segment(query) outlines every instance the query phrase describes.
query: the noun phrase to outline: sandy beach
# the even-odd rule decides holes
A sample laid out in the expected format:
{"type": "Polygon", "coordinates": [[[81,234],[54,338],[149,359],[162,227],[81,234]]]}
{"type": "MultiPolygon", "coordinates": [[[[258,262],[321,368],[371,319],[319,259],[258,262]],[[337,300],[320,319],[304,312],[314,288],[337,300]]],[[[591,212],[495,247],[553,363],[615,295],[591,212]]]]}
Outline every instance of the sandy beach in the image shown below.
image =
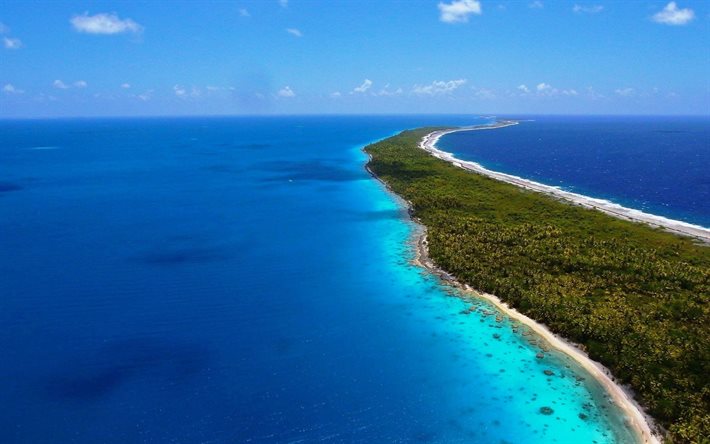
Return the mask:
{"type": "Polygon", "coordinates": [[[437,267],[429,257],[427,248],[426,229],[423,225],[419,224],[421,228],[418,233],[417,239],[415,264],[426,269],[457,289],[465,296],[483,299],[495,306],[499,311],[528,328],[551,347],[573,359],[603,386],[609,396],[619,409],[623,411],[630,426],[636,433],[638,438],[637,442],[645,444],[659,444],[663,441],[659,434],[653,431],[658,428],[651,417],[644,412],[642,407],[635,401],[633,391],[614,382],[611,372],[605,367],[592,359],[576,345],[550,331],[546,326],[535,321],[510,306],[494,295],[477,291],[467,285],[463,285],[445,271],[437,267]]]}
{"type": "Polygon", "coordinates": [[[432,132],[423,138],[419,146],[436,157],[451,163],[455,166],[530,190],[543,193],[555,198],[580,206],[601,211],[615,217],[635,222],[642,223],[677,234],[694,238],[703,243],[710,245],[710,229],[700,226],[651,214],[625,207],[607,200],[594,198],[567,191],[551,186],[528,180],[517,176],[489,170],[475,162],[460,160],[450,153],[439,150],[435,145],[441,137],[447,134],[460,131],[489,130],[502,128],[518,124],[518,121],[508,120],[501,120],[492,125],[485,125],[459,128],[432,132]]]}
{"type": "MultiPolygon", "coordinates": [[[[462,284],[447,272],[441,269],[429,258],[427,244],[426,227],[414,217],[412,217],[418,228],[415,232],[414,242],[416,254],[413,263],[423,268],[441,279],[445,283],[458,289],[462,296],[467,297],[482,299],[490,303],[503,314],[525,326],[552,348],[570,357],[583,368],[603,386],[611,399],[625,414],[630,427],[636,432],[638,444],[661,444],[663,440],[658,432],[659,428],[651,417],[645,413],[642,407],[635,401],[633,391],[614,382],[611,372],[605,367],[592,359],[576,345],[553,333],[544,325],[537,322],[513,308],[494,295],[474,290],[470,286],[462,284]]],[[[412,211],[411,203],[392,191],[388,184],[378,177],[366,166],[367,171],[387,189],[402,205],[406,206],[411,217],[412,211]]],[[[502,126],[492,126],[484,129],[498,128],[502,126]]],[[[425,140],[435,132],[423,138],[425,140]]],[[[368,152],[368,158],[372,158],[368,152]]]]}

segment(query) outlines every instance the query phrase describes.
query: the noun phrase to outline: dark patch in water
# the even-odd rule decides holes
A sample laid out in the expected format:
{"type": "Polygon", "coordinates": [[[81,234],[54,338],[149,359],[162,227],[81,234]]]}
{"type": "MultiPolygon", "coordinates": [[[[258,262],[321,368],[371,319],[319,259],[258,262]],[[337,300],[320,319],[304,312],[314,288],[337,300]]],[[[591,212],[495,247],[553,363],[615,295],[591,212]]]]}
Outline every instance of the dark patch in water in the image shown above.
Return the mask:
{"type": "Polygon", "coordinates": [[[0,193],[7,192],[22,190],[24,188],[20,185],[15,183],[9,182],[0,182],[0,193]]]}
{"type": "Polygon", "coordinates": [[[437,436],[435,433],[427,431],[417,431],[412,434],[412,439],[417,442],[435,442],[437,436]]]}
{"type": "Polygon", "coordinates": [[[170,248],[149,252],[138,258],[141,262],[157,265],[176,265],[190,263],[199,263],[217,261],[227,259],[228,255],[220,249],[216,248],[188,248],[170,248]]]}
{"type": "Polygon", "coordinates": [[[238,148],[247,149],[263,149],[271,147],[273,145],[266,143],[252,143],[248,144],[243,144],[235,146],[238,148]]]}
{"type": "Polygon", "coordinates": [[[365,212],[351,212],[353,219],[365,221],[394,220],[399,220],[406,219],[408,215],[407,211],[402,209],[394,209],[390,210],[381,210],[365,212]]]}
{"type": "Polygon", "coordinates": [[[234,173],[234,174],[242,172],[242,170],[234,167],[230,165],[222,164],[209,165],[211,166],[204,167],[204,170],[219,173],[234,173]]]}
{"type": "Polygon", "coordinates": [[[276,173],[278,176],[266,178],[265,181],[281,181],[285,180],[300,181],[319,181],[342,182],[367,179],[364,172],[352,170],[329,164],[325,162],[316,160],[300,162],[292,161],[277,161],[263,162],[256,165],[255,168],[264,171],[276,173]]]}
{"type": "Polygon", "coordinates": [[[108,343],[94,354],[84,355],[79,359],[69,361],[66,366],[55,375],[49,377],[45,384],[47,397],[60,400],[81,401],[94,400],[108,395],[124,384],[147,377],[156,378],[164,382],[164,386],[175,386],[186,381],[207,367],[209,357],[206,348],[189,344],[159,341],[154,339],[131,339],[108,343]]]}
{"type": "Polygon", "coordinates": [[[111,368],[91,374],[71,376],[60,376],[52,379],[47,385],[47,390],[50,397],[60,399],[79,399],[86,400],[99,398],[108,394],[121,384],[127,376],[127,373],[120,368],[111,368]]]}
{"type": "Polygon", "coordinates": [[[285,355],[289,353],[293,347],[292,341],[287,338],[282,337],[274,341],[272,345],[274,350],[277,355],[285,355]]]}

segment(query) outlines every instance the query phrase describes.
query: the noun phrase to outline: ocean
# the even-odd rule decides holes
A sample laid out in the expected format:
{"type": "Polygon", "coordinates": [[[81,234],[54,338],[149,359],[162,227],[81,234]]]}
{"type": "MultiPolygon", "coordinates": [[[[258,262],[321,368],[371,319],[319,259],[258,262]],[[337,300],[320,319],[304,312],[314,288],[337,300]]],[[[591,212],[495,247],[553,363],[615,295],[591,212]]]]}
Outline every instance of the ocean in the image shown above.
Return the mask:
{"type": "MultiPolygon", "coordinates": [[[[539,360],[526,337],[512,331],[509,321],[467,310],[473,305],[492,311],[484,302],[467,300],[412,263],[414,226],[402,204],[365,171],[364,145],[408,128],[437,125],[468,125],[488,122],[475,116],[274,117],[33,120],[0,122],[0,365],[0,443],[304,443],[308,442],[555,443],[629,443],[633,438],[620,413],[596,382],[566,356],[552,353],[539,360]]],[[[508,136],[544,124],[537,122],[499,130],[450,134],[441,143],[496,138],[511,152],[516,139],[508,136]]],[[[588,178],[596,167],[587,152],[584,164],[567,167],[588,178]]],[[[689,196],[688,204],[673,211],[697,214],[689,196]]],[[[662,138],[685,137],[682,132],[653,133],[662,138]]],[[[591,185],[582,180],[563,183],[584,188],[591,185]]],[[[565,134],[562,118],[553,127],[565,134]]],[[[680,183],[677,171],[667,183],[680,183]]],[[[678,141],[678,152],[692,149],[678,141]]],[[[541,177],[556,176],[539,167],[541,177]]],[[[585,126],[585,120],[572,120],[574,126],[585,126]]],[[[604,125],[622,125],[612,119],[604,125]]]]}
{"type": "Polygon", "coordinates": [[[460,132],[448,134],[440,139],[437,146],[463,160],[474,161],[488,169],[510,174],[584,195],[603,199],[637,210],[710,228],[710,116],[633,116],[625,117],[596,116],[528,116],[520,119],[520,124],[491,131],[460,132]]]}

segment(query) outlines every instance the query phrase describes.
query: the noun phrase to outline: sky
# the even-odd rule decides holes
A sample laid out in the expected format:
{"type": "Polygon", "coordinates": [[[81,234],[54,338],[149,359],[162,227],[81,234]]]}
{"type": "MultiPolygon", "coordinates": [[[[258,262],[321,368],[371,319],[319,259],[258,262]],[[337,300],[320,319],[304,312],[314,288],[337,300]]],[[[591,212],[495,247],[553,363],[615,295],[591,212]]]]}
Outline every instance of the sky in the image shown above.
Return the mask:
{"type": "Polygon", "coordinates": [[[190,115],[468,113],[491,114],[710,114],[710,0],[576,0],[396,0],[66,1],[3,0],[0,4],[0,118],[190,115]]]}

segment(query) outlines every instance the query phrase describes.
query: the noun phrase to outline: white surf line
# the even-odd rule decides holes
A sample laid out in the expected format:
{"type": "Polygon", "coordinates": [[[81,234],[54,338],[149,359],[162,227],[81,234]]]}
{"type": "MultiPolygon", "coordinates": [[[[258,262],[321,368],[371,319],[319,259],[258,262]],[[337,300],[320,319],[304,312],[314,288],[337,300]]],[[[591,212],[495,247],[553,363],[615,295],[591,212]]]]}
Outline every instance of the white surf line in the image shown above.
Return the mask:
{"type": "Polygon", "coordinates": [[[710,245],[710,229],[702,226],[676,220],[630,208],[603,199],[595,198],[575,193],[505,173],[490,170],[475,162],[458,159],[453,154],[437,149],[436,144],[442,136],[459,131],[488,130],[497,129],[519,124],[519,121],[510,121],[504,120],[492,125],[483,125],[436,131],[427,134],[418,146],[436,157],[464,169],[529,190],[543,193],[581,206],[586,208],[595,209],[618,218],[635,222],[639,222],[677,234],[694,238],[710,245]]]}

